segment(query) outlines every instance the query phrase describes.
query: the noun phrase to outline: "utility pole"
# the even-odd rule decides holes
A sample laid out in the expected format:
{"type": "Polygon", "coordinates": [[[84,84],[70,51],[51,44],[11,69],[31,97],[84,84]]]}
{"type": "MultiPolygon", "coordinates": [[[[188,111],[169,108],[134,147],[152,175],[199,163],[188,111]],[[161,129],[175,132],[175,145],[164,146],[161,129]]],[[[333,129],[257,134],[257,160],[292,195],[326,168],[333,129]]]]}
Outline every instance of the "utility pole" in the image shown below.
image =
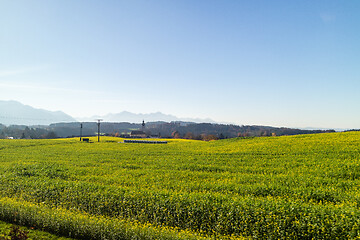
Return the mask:
{"type": "Polygon", "coordinates": [[[102,119],[97,119],[98,123],[97,122],[98,128],[98,142],[100,142],[100,121],[102,121],[102,119]]]}
{"type": "Polygon", "coordinates": [[[80,127],[80,142],[82,139],[82,132],[83,124],[81,122],[80,127]]]}

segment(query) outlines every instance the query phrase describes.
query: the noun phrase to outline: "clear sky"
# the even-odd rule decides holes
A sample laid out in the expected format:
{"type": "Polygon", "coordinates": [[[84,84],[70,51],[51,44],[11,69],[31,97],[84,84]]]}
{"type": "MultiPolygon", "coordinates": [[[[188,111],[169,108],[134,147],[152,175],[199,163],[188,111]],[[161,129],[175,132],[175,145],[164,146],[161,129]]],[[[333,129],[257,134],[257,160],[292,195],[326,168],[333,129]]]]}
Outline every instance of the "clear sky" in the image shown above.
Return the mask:
{"type": "Polygon", "coordinates": [[[360,0],[337,1],[331,0],[250,0],[246,1],[238,0],[101,0],[0,0],[0,100],[15,100],[34,107],[50,110],[60,110],[75,117],[87,117],[124,111],[139,113],[161,112],[181,117],[210,118],[216,121],[248,125],[252,124],[292,127],[345,128],[360,128],[360,0]]]}

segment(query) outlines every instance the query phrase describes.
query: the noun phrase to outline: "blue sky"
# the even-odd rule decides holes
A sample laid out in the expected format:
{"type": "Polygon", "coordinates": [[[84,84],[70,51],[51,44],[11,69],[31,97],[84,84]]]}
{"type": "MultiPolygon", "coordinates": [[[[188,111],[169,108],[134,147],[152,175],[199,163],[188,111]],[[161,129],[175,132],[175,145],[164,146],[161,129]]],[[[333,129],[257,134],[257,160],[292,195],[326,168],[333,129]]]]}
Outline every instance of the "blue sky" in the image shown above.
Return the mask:
{"type": "Polygon", "coordinates": [[[62,111],[76,117],[86,117],[124,111],[139,113],[163,112],[181,117],[210,118],[216,121],[248,125],[254,124],[291,127],[360,128],[360,113],[358,109],[360,101],[360,1],[355,0],[343,1],[312,1],[260,0],[248,1],[176,0],[151,1],[129,0],[125,1],[117,0],[94,1],[90,0],[0,0],[0,100],[15,100],[39,108],[62,111]]]}

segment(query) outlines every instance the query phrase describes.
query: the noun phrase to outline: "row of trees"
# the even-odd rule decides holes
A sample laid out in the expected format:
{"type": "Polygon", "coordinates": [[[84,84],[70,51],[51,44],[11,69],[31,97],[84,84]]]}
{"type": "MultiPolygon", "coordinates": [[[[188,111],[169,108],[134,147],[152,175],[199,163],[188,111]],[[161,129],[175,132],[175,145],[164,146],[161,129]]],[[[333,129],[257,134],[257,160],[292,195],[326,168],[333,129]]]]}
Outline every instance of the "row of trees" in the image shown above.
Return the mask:
{"type": "Polygon", "coordinates": [[[177,138],[197,140],[211,141],[212,140],[224,139],[225,138],[222,133],[218,136],[213,134],[203,134],[195,135],[191,132],[187,132],[187,133],[183,135],[178,132],[179,131],[174,131],[171,135],[172,138],[177,138]]]}
{"type": "MultiPolygon", "coordinates": [[[[264,126],[255,126],[216,124],[205,123],[171,122],[151,122],[146,124],[145,131],[149,136],[153,134],[166,138],[179,138],[205,140],[211,140],[227,138],[241,137],[274,136],[304,134],[328,132],[334,132],[334,130],[306,130],[287,128],[279,128],[264,126]]],[[[62,123],[52,124],[48,126],[35,126],[31,127],[16,125],[7,127],[0,124],[0,138],[12,137],[17,138],[29,138],[33,139],[44,138],[69,137],[79,136],[80,132],[80,123],[75,122],[73,123],[62,123]]],[[[121,123],[111,123],[105,122],[101,124],[101,133],[106,135],[127,136],[135,129],[142,129],[142,124],[129,123],[125,122],[121,123]]],[[[83,136],[91,136],[97,134],[97,124],[93,122],[82,123],[83,128],[81,130],[83,136]]]]}
{"type": "Polygon", "coordinates": [[[333,130],[307,130],[287,128],[278,128],[266,126],[245,126],[218,124],[212,124],[204,123],[198,124],[192,123],[183,125],[176,123],[169,123],[153,124],[149,123],[151,124],[147,124],[148,128],[151,132],[157,132],[161,133],[161,136],[165,136],[178,138],[195,139],[217,138],[218,139],[240,137],[248,137],[271,136],[293,135],[302,134],[322,133],[327,132],[336,132],[333,130]]]}
{"type": "Polygon", "coordinates": [[[48,139],[57,138],[57,136],[55,132],[42,128],[30,128],[27,126],[11,126],[7,127],[1,124],[0,129],[0,139],[12,138],[19,139],[48,139]]]}

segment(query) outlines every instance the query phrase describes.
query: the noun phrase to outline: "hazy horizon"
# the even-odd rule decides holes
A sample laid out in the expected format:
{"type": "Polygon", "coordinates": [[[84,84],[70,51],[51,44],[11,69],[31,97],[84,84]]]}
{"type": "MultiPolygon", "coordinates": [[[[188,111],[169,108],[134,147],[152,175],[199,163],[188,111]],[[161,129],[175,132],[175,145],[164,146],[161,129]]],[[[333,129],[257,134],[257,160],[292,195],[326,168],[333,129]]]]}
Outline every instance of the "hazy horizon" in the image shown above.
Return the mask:
{"type": "Polygon", "coordinates": [[[142,113],[135,113],[130,111],[114,112],[102,115],[95,115],[83,117],[78,117],[70,115],[60,110],[55,111],[39,108],[34,108],[30,105],[24,104],[15,100],[0,100],[0,123],[7,126],[12,125],[48,125],[52,123],[65,122],[71,122],[75,121],[80,122],[96,122],[99,118],[104,122],[119,122],[142,123],[142,121],[149,122],[155,122],[160,121],[169,122],[178,121],[185,122],[204,123],[232,125],[246,125],[276,127],[280,127],[309,130],[328,130],[332,129],[338,131],[351,130],[351,128],[329,128],[306,126],[308,127],[267,125],[257,124],[239,124],[231,122],[217,122],[209,118],[191,118],[172,115],[160,112],[142,113]],[[6,102],[9,102],[9,107],[11,107],[12,103],[16,105],[20,105],[20,108],[26,107],[32,108],[36,111],[39,110],[49,112],[47,113],[65,114],[74,119],[71,121],[61,120],[57,121],[52,121],[47,117],[38,117],[39,112],[34,112],[34,116],[29,116],[29,109],[26,109],[26,114],[20,117],[12,115],[19,109],[17,106],[15,110],[11,110],[12,114],[9,114],[4,106],[6,102]],[[48,121],[48,123],[44,123],[44,121],[48,121]],[[15,120],[12,123],[11,119],[15,120]]]}
{"type": "Polygon", "coordinates": [[[360,127],[360,114],[357,110],[360,99],[358,92],[360,87],[358,63],[360,59],[359,2],[354,0],[344,2],[334,1],[267,1],[263,0],[249,1],[189,1],[142,0],[126,1],[111,0],[103,1],[38,0],[28,1],[24,0],[10,1],[1,1],[0,16],[0,100],[14,100],[33,107],[54,111],[60,110],[76,118],[126,111],[144,114],[158,112],[184,118],[209,118],[217,122],[244,125],[264,125],[277,127],[355,129],[360,127]]]}

